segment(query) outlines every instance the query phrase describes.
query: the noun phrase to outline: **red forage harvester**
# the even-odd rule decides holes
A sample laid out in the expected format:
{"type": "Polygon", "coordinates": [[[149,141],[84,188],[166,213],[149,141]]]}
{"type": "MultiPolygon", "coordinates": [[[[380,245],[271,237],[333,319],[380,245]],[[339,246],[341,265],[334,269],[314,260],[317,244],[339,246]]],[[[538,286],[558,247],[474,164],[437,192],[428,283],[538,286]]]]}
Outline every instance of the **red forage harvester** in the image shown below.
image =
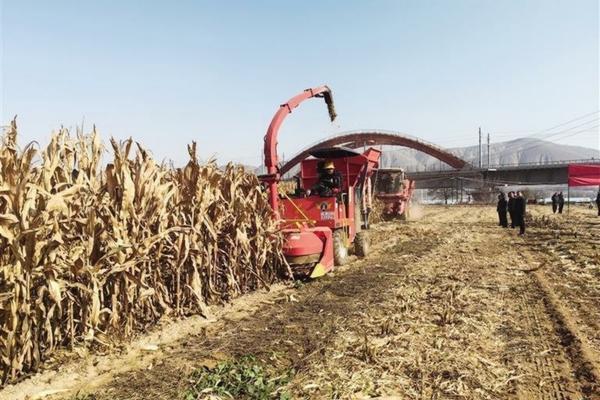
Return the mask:
{"type": "Polygon", "coordinates": [[[370,148],[362,154],[353,150],[339,147],[315,150],[309,157],[301,161],[300,170],[296,177],[297,187],[293,193],[282,194],[277,190],[282,178],[279,172],[277,150],[277,136],[283,120],[302,102],[313,97],[324,98],[332,121],[336,118],[331,91],[326,85],[306,90],[281,105],[272,120],[265,137],[264,154],[266,174],[259,177],[268,191],[269,200],[285,237],[283,253],[295,276],[300,277],[319,277],[332,270],[334,266],[346,263],[351,249],[359,256],[366,256],[369,249],[369,239],[366,231],[369,227],[368,220],[371,202],[371,175],[378,166],[380,151],[370,148]],[[325,161],[333,162],[336,170],[341,176],[341,187],[329,195],[325,196],[311,189],[318,183],[322,165],[325,161]]]}
{"type": "Polygon", "coordinates": [[[411,200],[415,187],[415,181],[410,180],[405,178],[404,170],[397,168],[389,168],[387,169],[379,169],[375,177],[375,197],[383,203],[382,216],[383,220],[389,220],[397,218],[401,220],[407,220],[409,217],[411,200]]]}

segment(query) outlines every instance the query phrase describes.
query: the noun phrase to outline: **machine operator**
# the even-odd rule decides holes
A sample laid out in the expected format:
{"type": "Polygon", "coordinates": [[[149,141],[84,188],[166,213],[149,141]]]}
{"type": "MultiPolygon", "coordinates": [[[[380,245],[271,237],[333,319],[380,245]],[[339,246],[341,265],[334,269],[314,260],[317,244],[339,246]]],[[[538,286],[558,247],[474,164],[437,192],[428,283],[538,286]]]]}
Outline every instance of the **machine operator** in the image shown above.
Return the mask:
{"type": "Polygon", "coordinates": [[[317,184],[313,187],[310,193],[324,197],[330,197],[334,196],[339,193],[342,187],[342,178],[341,174],[337,171],[335,169],[333,161],[329,161],[331,160],[325,162],[319,173],[319,180],[317,184]]]}

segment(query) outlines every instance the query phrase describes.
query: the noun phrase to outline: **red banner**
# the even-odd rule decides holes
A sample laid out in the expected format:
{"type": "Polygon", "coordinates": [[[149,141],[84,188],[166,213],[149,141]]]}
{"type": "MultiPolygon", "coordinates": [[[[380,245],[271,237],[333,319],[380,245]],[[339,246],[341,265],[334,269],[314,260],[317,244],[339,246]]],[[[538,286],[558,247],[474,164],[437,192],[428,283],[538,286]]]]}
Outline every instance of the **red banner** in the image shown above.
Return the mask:
{"type": "Polygon", "coordinates": [[[568,167],[568,186],[600,186],[600,164],[570,164],[568,167]]]}

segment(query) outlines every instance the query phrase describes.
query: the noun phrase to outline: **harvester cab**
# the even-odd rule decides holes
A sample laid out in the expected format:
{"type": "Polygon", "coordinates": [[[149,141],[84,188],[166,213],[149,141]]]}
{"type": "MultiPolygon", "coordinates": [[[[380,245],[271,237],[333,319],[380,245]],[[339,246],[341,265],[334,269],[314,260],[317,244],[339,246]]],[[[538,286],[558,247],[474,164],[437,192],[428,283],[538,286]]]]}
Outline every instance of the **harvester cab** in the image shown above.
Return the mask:
{"type": "Polygon", "coordinates": [[[404,170],[400,168],[390,168],[388,169],[379,169],[374,176],[375,180],[375,195],[383,204],[382,217],[386,220],[397,218],[404,220],[408,219],[411,200],[415,187],[415,182],[406,178],[404,170]]]}
{"type": "Polygon", "coordinates": [[[302,101],[320,94],[324,97],[332,120],[336,117],[333,108],[333,100],[329,88],[325,87],[309,89],[282,105],[274,117],[265,138],[265,164],[268,173],[259,177],[267,187],[270,202],[285,239],[283,250],[285,257],[295,276],[314,278],[325,274],[333,269],[334,265],[342,265],[347,263],[351,248],[359,256],[366,256],[369,248],[369,239],[367,233],[371,194],[371,176],[378,166],[380,151],[371,148],[362,153],[349,149],[338,147],[316,150],[300,163],[300,171],[296,177],[297,183],[296,191],[291,194],[279,193],[278,184],[281,180],[277,163],[276,140],[279,127],[284,117],[302,101]]]}

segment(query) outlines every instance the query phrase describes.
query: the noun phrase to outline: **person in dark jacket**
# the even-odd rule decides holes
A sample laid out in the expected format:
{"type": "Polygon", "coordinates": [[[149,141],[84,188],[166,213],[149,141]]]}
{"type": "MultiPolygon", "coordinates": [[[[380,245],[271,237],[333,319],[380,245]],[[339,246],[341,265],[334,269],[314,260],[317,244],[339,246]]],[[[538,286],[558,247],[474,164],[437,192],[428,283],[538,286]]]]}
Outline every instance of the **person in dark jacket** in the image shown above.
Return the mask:
{"type": "Polygon", "coordinates": [[[516,224],[520,229],[519,235],[521,236],[525,234],[525,223],[526,203],[527,203],[526,199],[523,195],[523,193],[519,191],[515,199],[515,208],[514,212],[516,220],[516,224]]]}
{"type": "Polygon", "coordinates": [[[319,172],[319,180],[309,193],[315,194],[324,197],[331,197],[336,195],[340,192],[342,185],[342,176],[335,168],[333,161],[326,161],[319,172]]]}
{"type": "Polygon", "coordinates": [[[507,208],[511,221],[511,228],[515,228],[515,217],[514,212],[515,208],[514,206],[515,202],[515,198],[513,190],[508,193],[508,199],[507,208]]]}
{"type": "Polygon", "coordinates": [[[563,209],[565,201],[564,199],[563,192],[559,192],[558,197],[558,213],[561,214],[562,214],[563,209]]]}
{"type": "Polygon", "coordinates": [[[556,192],[552,195],[551,199],[552,203],[552,207],[553,213],[555,213],[557,212],[558,204],[558,193],[556,192]]]}
{"type": "Polygon", "coordinates": [[[507,215],[507,201],[504,193],[500,193],[498,196],[497,211],[499,218],[499,225],[505,228],[509,227],[508,226],[507,215]]]}
{"type": "Polygon", "coordinates": [[[596,203],[598,211],[598,216],[600,216],[600,186],[599,188],[596,199],[596,203]]]}

